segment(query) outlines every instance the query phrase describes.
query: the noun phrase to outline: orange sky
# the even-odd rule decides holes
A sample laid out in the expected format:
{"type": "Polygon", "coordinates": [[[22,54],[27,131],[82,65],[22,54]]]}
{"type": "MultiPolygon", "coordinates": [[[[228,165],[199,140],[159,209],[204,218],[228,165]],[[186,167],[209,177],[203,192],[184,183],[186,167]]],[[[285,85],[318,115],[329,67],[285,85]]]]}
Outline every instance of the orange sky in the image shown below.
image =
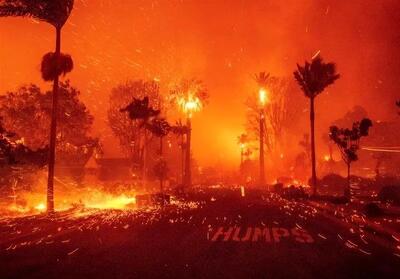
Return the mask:
{"type": "MultiPolygon", "coordinates": [[[[296,64],[310,58],[319,49],[326,60],[336,62],[342,78],[317,100],[317,129],[326,129],[330,122],[340,117],[355,104],[364,105],[374,119],[395,117],[394,101],[399,94],[400,58],[400,8],[397,0],[355,0],[351,1],[325,0],[316,1],[306,0],[157,0],[76,0],[72,15],[63,30],[62,51],[72,55],[75,65],[73,72],[67,76],[82,92],[82,98],[96,118],[93,135],[102,137],[110,156],[117,154],[116,145],[106,124],[109,92],[117,83],[134,78],[159,78],[164,86],[181,77],[196,77],[204,81],[209,89],[211,97],[209,106],[194,117],[194,156],[203,164],[212,164],[223,160],[233,163],[239,156],[235,138],[244,130],[245,113],[243,103],[246,95],[254,91],[253,73],[265,70],[281,76],[291,76],[296,64]]],[[[48,24],[21,18],[0,18],[0,92],[14,89],[22,83],[35,82],[49,89],[51,85],[41,82],[39,67],[42,55],[54,48],[54,31],[48,24]]],[[[299,126],[308,123],[306,118],[299,120],[299,126]]],[[[304,98],[300,90],[294,98],[304,98]]]]}

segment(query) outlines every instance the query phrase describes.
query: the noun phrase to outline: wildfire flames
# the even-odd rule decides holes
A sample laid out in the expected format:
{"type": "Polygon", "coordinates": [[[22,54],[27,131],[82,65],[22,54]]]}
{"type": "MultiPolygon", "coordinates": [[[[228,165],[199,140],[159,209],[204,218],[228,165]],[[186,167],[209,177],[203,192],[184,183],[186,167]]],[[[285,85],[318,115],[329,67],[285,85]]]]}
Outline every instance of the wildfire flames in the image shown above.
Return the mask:
{"type": "MultiPolygon", "coordinates": [[[[55,205],[57,211],[67,210],[73,208],[109,209],[117,209],[121,210],[134,209],[136,204],[135,192],[124,193],[119,195],[108,193],[92,188],[88,188],[80,191],[76,190],[72,191],[67,194],[66,192],[57,193],[57,197],[55,205]]],[[[47,206],[46,207],[45,193],[33,192],[22,192],[12,196],[13,202],[4,207],[5,209],[5,215],[21,215],[34,214],[46,212],[47,206]]]]}

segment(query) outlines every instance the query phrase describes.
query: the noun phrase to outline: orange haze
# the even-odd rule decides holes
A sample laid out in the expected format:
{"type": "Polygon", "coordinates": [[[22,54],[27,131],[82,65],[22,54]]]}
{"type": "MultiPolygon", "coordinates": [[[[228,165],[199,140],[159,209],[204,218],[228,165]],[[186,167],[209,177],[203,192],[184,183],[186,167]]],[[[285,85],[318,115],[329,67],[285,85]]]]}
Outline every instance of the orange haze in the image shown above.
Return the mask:
{"type": "MultiPolygon", "coordinates": [[[[318,127],[319,133],[357,103],[367,108],[372,119],[395,117],[394,101],[400,94],[399,78],[400,74],[400,2],[396,0],[357,0],[349,1],[327,0],[316,1],[308,0],[135,0],[76,0],[73,12],[63,31],[62,51],[72,55],[75,65],[73,72],[67,76],[82,92],[82,98],[96,118],[93,134],[102,138],[109,156],[118,156],[118,146],[106,124],[109,90],[118,83],[133,78],[158,78],[164,86],[181,77],[195,77],[204,81],[211,95],[210,104],[201,112],[194,116],[193,125],[194,131],[193,140],[194,156],[203,164],[212,164],[223,160],[232,165],[238,162],[240,153],[235,139],[244,130],[245,112],[243,104],[246,95],[255,91],[252,74],[265,70],[281,76],[291,76],[297,62],[303,63],[319,50],[326,61],[335,61],[342,78],[317,99],[318,127]]],[[[21,18],[0,18],[0,92],[14,89],[22,83],[34,82],[50,90],[50,84],[44,84],[40,79],[39,66],[42,55],[54,48],[54,31],[48,24],[21,18]]],[[[307,118],[298,120],[306,129],[307,118]]],[[[303,98],[301,91],[292,98],[303,98]]]]}

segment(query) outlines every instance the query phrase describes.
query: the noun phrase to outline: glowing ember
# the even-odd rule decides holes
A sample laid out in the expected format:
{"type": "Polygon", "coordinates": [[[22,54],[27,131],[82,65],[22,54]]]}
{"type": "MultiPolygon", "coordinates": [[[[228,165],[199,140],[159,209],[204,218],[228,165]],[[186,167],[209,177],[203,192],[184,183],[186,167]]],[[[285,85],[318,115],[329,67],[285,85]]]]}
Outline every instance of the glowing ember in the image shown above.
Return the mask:
{"type": "MultiPolygon", "coordinates": [[[[66,190],[58,188],[56,191],[57,197],[55,207],[57,211],[62,211],[74,208],[110,209],[117,209],[121,210],[134,209],[136,205],[136,192],[131,191],[121,194],[115,194],[106,192],[89,187],[85,189],[66,190]]],[[[29,215],[46,212],[47,207],[44,199],[45,195],[44,188],[35,192],[29,192],[21,191],[16,195],[12,204],[6,207],[5,215],[29,215]]]]}
{"type": "Polygon", "coordinates": [[[106,199],[102,201],[98,202],[85,204],[85,207],[91,208],[106,209],[124,209],[135,204],[137,202],[136,201],[135,197],[129,197],[125,195],[120,195],[122,196],[114,197],[109,197],[106,199]]]}

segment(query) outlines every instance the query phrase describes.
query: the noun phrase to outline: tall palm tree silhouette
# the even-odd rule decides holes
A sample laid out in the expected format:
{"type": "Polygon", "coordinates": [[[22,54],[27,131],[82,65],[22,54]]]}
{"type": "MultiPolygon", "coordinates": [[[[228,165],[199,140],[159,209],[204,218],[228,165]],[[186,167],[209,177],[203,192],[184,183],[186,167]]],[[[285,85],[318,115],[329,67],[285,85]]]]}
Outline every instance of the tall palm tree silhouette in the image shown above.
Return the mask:
{"type": "Polygon", "coordinates": [[[295,78],[306,97],[310,99],[310,108],[311,150],[312,178],[313,195],[317,194],[316,164],[315,153],[315,120],[314,101],[317,96],[322,93],[325,88],[335,82],[340,76],[336,71],[336,65],[333,63],[324,63],[323,59],[318,55],[312,58],[311,64],[306,61],[304,66],[297,65],[297,70],[293,72],[295,78]]]}
{"type": "Polygon", "coordinates": [[[191,78],[193,79],[184,79],[179,83],[175,85],[171,92],[171,100],[175,101],[180,108],[182,112],[186,115],[186,124],[187,128],[186,141],[186,150],[184,183],[185,187],[191,187],[192,182],[191,165],[191,138],[192,130],[191,126],[193,113],[200,111],[207,102],[209,97],[207,89],[204,85],[202,81],[197,79],[191,78]]]}
{"type": "Polygon", "coordinates": [[[53,89],[52,112],[50,135],[49,165],[47,195],[47,213],[54,213],[54,178],[55,156],[57,117],[58,96],[59,76],[71,71],[73,66],[71,56],[61,54],[61,30],[68,18],[73,8],[74,0],[4,0],[0,2],[0,17],[12,16],[32,17],[50,24],[56,28],[56,42],[55,53],[49,53],[44,56],[42,62],[42,77],[47,81],[53,81],[53,89]]]}

